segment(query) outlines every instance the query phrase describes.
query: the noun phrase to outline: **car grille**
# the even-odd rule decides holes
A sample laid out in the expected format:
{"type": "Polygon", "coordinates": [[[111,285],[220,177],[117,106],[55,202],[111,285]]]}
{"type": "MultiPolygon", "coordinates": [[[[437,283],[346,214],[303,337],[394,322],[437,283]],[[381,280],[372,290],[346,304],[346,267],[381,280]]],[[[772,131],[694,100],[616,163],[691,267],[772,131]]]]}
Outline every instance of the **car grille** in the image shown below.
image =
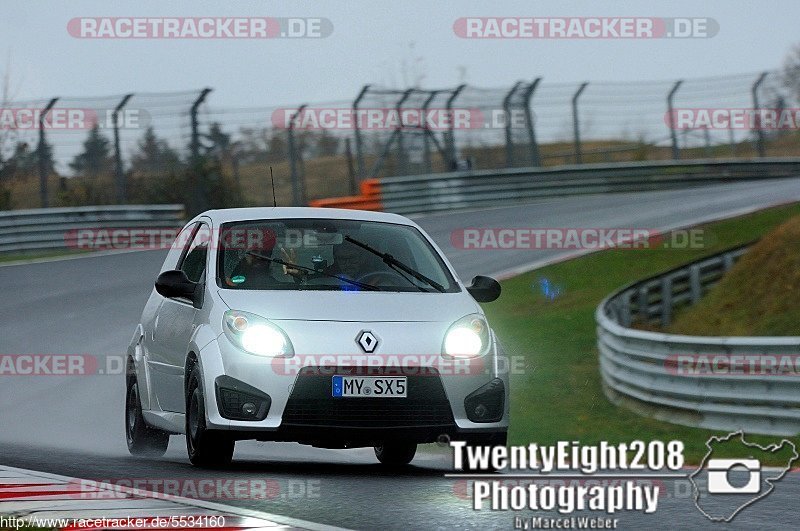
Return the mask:
{"type": "MultiPolygon", "coordinates": [[[[449,426],[455,423],[438,372],[428,368],[424,374],[416,373],[407,375],[408,398],[332,398],[331,393],[331,382],[333,374],[358,374],[357,370],[324,368],[325,369],[304,369],[300,372],[283,414],[283,424],[289,426],[381,428],[449,426]]],[[[370,368],[369,376],[385,374],[381,368],[370,368]]],[[[402,375],[395,369],[387,369],[386,375],[402,375]]]]}

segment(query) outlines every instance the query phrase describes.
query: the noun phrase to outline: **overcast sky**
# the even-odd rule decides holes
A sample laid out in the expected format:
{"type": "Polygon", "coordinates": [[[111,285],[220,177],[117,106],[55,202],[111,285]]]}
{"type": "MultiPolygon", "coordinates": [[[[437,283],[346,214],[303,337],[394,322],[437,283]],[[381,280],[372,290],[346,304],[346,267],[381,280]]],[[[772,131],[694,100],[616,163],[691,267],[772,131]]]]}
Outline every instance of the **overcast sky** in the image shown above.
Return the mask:
{"type": "Polygon", "coordinates": [[[135,92],[185,90],[209,86],[215,89],[212,103],[216,106],[258,106],[351,99],[363,83],[401,84],[423,74],[423,87],[450,87],[462,81],[485,87],[509,85],[518,79],[542,76],[547,82],[653,80],[753,72],[779,67],[791,45],[799,40],[800,1],[792,0],[765,2],[725,0],[709,1],[622,1],[614,2],[541,0],[537,1],[354,1],[294,2],[254,1],[218,2],[141,1],[113,4],[98,0],[64,2],[4,2],[0,36],[0,51],[11,58],[11,73],[16,99],[56,96],[89,96],[135,92]],[[456,18],[479,16],[559,17],[564,16],[711,17],[719,24],[719,33],[712,38],[630,40],[563,40],[463,39],[456,36],[452,27],[456,18]],[[221,40],[79,39],[68,34],[67,21],[76,17],[114,17],[210,16],[319,17],[331,20],[333,35],[322,39],[221,40]]]}

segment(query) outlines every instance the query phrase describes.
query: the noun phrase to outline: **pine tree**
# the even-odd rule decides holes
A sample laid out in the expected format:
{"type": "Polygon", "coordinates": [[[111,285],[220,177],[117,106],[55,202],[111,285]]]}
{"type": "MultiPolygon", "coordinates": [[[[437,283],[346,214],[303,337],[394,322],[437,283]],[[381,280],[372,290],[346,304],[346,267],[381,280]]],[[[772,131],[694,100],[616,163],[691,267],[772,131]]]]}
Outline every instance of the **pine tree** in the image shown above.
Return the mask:
{"type": "Polygon", "coordinates": [[[110,174],[113,167],[113,161],[110,154],[110,142],[100,132],[99,126],[95,125],[90,131],[88,136],[83,145],[83,152],[77,155],[69,165],[76,174],[88,177],[95,178],[99,176],[105,172],[110,174]]]}

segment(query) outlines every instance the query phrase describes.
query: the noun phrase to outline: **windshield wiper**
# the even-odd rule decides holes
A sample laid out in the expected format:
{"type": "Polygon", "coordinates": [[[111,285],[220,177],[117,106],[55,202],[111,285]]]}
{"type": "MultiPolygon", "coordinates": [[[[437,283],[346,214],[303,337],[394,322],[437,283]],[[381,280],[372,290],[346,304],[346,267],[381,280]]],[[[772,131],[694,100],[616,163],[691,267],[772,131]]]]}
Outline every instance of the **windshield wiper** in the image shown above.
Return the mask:
{"type": "Polygon", "coordinates": [[[400,268],[393,264],[387,264],[390,268],[415,288],[420,291],[430,293],[431,291],[422,286],[421,286],[416,283],[403,272],[400,268]]]}
{"type": "Polygon", "coordinates": [[[261,259],[269,261],[284,266],[288,268],[292,268],[337,279],[359,287],[363,289],[375,291],[379,289],[375,286],[350,279],[322,271],[270,257],[261,254],[254,251],[247,251],[247,253],[261,259]]]}
{"type": "Polygon", "coordinates": [[[442,285],[400,261],[388,253],[383,253],[366,244],[345,234],[344,239],[381,258],[384,263],[393,268],[398,268],[419,280],[429,285],[441,293],[447,291],[442,285]]]}

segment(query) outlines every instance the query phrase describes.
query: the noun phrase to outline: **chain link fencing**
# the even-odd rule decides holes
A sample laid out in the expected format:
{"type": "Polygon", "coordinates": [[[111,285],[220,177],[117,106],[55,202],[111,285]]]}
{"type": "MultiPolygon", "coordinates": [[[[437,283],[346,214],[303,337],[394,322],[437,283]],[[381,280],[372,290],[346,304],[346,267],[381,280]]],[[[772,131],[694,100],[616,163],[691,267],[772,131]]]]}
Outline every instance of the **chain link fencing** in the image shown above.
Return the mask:
{"type": "Polygon", "coordinates": [[[800,155],[796,88],[777,71],[732,76],[631,83],[611,82],[550,83],[540,78],[523,79],[509,87],[482,87],[463,85],[433,89],[364,86],[352,100],[242,108],[216,107],[212,89],[167,93],[143,93],[98,97],[59,97],[2,103],[0,118],[0,209],[135,203],[186,203],[191,213],[213,207],[268,205],[273,201],[270,174],[274,175],[276,201],[282,205],[302,205],[313,199],[356,194],[361,180],[377,177],[436,173],[456,170],[654,160],[800,155]]]}

